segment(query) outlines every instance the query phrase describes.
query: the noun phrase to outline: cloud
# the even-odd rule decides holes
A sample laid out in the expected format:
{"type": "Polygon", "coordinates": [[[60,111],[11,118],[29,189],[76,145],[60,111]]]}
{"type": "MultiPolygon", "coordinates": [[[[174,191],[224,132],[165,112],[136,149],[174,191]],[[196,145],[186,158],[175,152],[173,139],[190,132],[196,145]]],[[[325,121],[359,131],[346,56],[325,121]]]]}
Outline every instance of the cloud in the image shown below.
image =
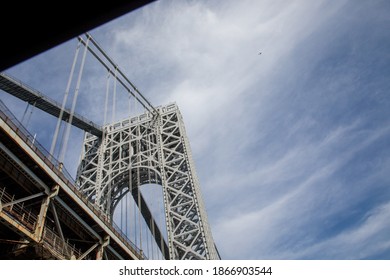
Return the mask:
{"type": "MultiPolygon", "coordinates": [[[[215,6],[199,2],[160,2],[138,13],[129,26],[123,20],[113,36],[118,55],[124,62],[127,54],[135,54],[126,67],[157,105],[175,100],[181,108],[192,148],[215,237],[222,253],[229,258],[284,257],[294,245],[284,235],[293,234],[292,241],[307,236],[306,244],[302,240],[296,248],[302,250],[317,240],[318,232],[306,233],[303,228],[313,226],[319,230],[314,213],[321,215],[321,222],[328,216],[315,210],[315,204],[338,206],[328,217],[332,223],[342,211],[356,206],[360,192],[341,208],[343,200],[337,197],[351,190],[343,185],[354,180],[339,175],[345,170],[355,169],[350,165],[356,155],[372,146],[373,141],[386,138],[389,132],[376,126],[369,128],[372,114],[358,103],[367,97],[360,90],[362,69],[353,63],[358,59],[349,53],[349,45],[342,40],[354,27],[356,13],[343,18],[352,4],[348,0],[335,3],[298,1],[287,3],[275,0],[271,5],[252,1],[230,2],[215,6]],[[337,53],[345,47],[348,52],[338,61],[337,53]],[[369,115],[358,115],[359,108],[369,115]],[[263,245],[257,240],[268,240],[263,245]]],[[[353,52],[360,39],[356,33],[350,43],[353,52]]]]}
{"type": "Polygon", "coordinates": [[[293,259],[311,258],[311,256],[322,259],[366,259],[375,258],[375,256],[387,251],[390,249],[390,243],[387,237],[387,233],[389,229],[389,223],[387,222],[390,216],[390,203],[386,203],[382,205],[379,205],[371,210],[363,217],[361,222],[355,227],[349,230],[344,231],[333,237],[322,241],[302,250],[302,251],[285,256],[286,258],[293,259]]]}
{"type": "MultiPolygon", "coordinates": [[[[163,105],[176,100],[183,115],[214,237],[223,258],[370,258],[386,251],[389,241],[383,235],[388,226],[384,219],[388,216],[389,182],[386,172],[389,162],[388,81],[388,32],[382,27],[388,25],[385,1],[375,1],[358,5],[351,1],[247,1],[157,1],[91,32],[101,45],[148,99],[155,105],[163,105]]],[[[88,64],[85,75],[98,75],[83,82],[83,91],[80,97],[79,111],[92,119],[102,119],[101,111],[104,106],[106,73],[88,64]]],[[[121,91],[116,114],[117,119],[127,117],[127,100],[121,91]]],[[[44,68],[50,62],[37,59],[34,66],[21,66],[18,70],[26,78],[35,67],[44,68]]],[[[57,75],[32,73],[30,79],[47,85],[51,75],[59,88],[57,75]]],[[[49,57],[57,64],[64,55],[53,50],[49,57]]],[[[73,56],[73,45],[68,43],[66,52],[73,56]]],[[[64,89],[68,75],[67,71],[63,79],[64,89]]],[[[73,151],[74,158],[80,151],[73,151]]]]}
{"type": "MultiPolygon", "coordinates": [[[[220,201],[220,207],[225,204],[235,206],[224,210],[226,216],[222,216],[217,223],[216,237],[222,236],[236,245],[229,244],[229,251],[225,252],[228,256],[246,254],[250,258],[322,258],[320,251],[306,255],[305,248],[314,244],[318,241],[316,236],[326,229],[326,222],[332,223],[342,215],[344,211],[349,211],[362,202],[366,196],[374,191],[370,183],[384,177],[384,172],[389,164],[384,162],[380,168],[361,181],[355,182],[349,180],[355,187],[344,185],[336,175],[342,170],[346,169],[351,160],[360,152],[375,144],[379,140],[388,137],[390,130],[389,125],[372,134],[361,135],[362,140],[357,146],[348,144],[355,139],[349,135],[354,134],[361,129],[361,123],[357,122],[348,127],[339,128],[334,131],[320,143],[299,146],[289,152],[281,158],[269,163],[269,165],[255,168],[253,173],[245,174],[245,179],[240,176],[246,170],[238,170],[220,183],[216,182],[212,185],[217,188],[216,195],[225,189],[225,200],[220,201]],[[329,156],[329,151],[338,150],[340,145],[350,147],[340,154],[329,156]],[[233,242],[236,236],[241,236],[241,241],[233,242]],[[254,246],[259,251],[248,253],[254,246]],[[236,189],[242,190],[243,194],[237,194],[236,189]]],[[[330,258],[350,258],[359,257],[352,251],[344,252],[334,245],[334,254],[330,258]]],[[[352,247],[359,245],[352,242],[348,245],[352,247]]],[[[389,226],[385,223],[383,227],[389,226]]]]}

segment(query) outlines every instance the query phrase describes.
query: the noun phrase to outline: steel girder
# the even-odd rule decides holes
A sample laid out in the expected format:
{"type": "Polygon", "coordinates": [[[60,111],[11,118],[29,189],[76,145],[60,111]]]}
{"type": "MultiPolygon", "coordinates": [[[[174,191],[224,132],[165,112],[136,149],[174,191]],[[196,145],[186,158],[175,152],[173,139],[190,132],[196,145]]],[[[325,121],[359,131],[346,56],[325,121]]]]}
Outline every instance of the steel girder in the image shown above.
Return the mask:
{"type": "MultiPolygon", "coordinates": [[[[219,259],[207,219],[206,210],[202,199],[200,187],[186,134],[183,120],[177,105],[175,103],[162,107],[158,107],[159,114],[157,118],[148,113],[113,124],[104,127],[103,137],[99,138],[86,133],[82,158],[78,171],[77,180],[81,191],[95,204],[112,217],[115,208],[123,196],[128,192],[132,193],[136,204],[141,208],[136,196],[138,188],[142,185],[152,183],[161,185],[163,189],[169,256],[166,252],[166,257],[170,259],[219,259]]],[[[161,237],[155,237],[157,243],[163,243],[161,237]]],[[[161,246],[162,252],[167,247],[161,246]]],[[[157,231],[153,228],[152,232],[157,231]]],[[[148,216],[143,213],[144,217],[148,216]]]]}

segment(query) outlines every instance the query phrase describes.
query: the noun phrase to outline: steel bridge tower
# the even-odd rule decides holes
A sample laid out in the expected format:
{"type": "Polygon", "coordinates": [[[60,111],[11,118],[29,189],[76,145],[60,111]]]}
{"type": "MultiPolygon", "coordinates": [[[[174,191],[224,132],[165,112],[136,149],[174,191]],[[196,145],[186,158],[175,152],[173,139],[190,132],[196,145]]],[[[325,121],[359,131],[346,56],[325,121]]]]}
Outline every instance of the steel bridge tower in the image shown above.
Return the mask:
{"type": "MultiPolygon", "coordinates": [[[[71,124],[86,131],[84,139],[81,159],[77,172],[75,184],[71,186],[72,192],[71,197],[75,207],[82,206],[85,211],[78,215],[66,204],[68,212],[73,214],[86,230],[98,238],[98,242],[80,256],[85,257],[98,246],[107,248],[111,235],[114,240],[113,244],[123,244],[114,237],[117,228],[111,232],[111,228],[114,224],[114,211],[123,199],[132,196],[140,214],[143,218],[164,258],[174,260],[203,260],[220,258],[211,233],[203,200],[182,117],[178,107],[175,103],[155,108],[140,92],[123,73],[115,62],[111,59],[91,36],[87,33],[84,40],[80,35],[63,101],[61,105],[4,73],[0,73],[0,88],[14,96],[29,103],[58,118],[50,151],[47,156],[48,161],[53,159],[62,122],[66,122],[60,147],[58,171],[62,172],[64,168],[62,164],[66,153],[71,124]],[[143,114],[101,127],[92,123],[74,112],[86,57],[88,50],[107,71],[106,102],[104,112],[104,123],[106,119],[110,77],[114,78],[113,101],[113,117],[115,113],[116,84],[121,85],[128,95],[129,106],[131,97],[137,104],[141,104],[145,110],[143,114]],[[164,238],[140,190],[141,186],[146,184],[156,184],[162,186],[163,200],[167,238],[164,238]],[[107,233],[102,237],[90,225],[80,217],[89,211],[84,204],[93,208],[93,213],[99,217],[91,216],[100,219],[93,226],[98,225],[107,233]],[[72,110],[66,108],[67,100],[73,79],[76,64],[80,67],[73,97],[72,110]],[[80,49],[83,44],[84,48],[81,62],[77,63],[80,49]],[[77,200],[79,195],[83,198],[82,202],[77,200]]],[[[6,207],[19,203],[19,199],[5,202],[6,207]]],[[[74,234],[75,227],[69,225],[66,229],[74,234]]],[[[134,259],[143,257],[142,251],[138,256],[133,256],[134,259]]],[[[57,232],[62,233],[59,220],[57,232]]],[[[53,212],[54,221],[58,215],[53,212]]],[[[112,252],[117,252],[113,248],[109,247],[112,252]]],[[[118,258],[124,257],[117,253],[118,258]]],[[[62,189],[69,190],[64,185],[62,189]]],[[[46,170],[48,166],[42,165],[46,170]]],[[[57,180],[53,174],[52,179],[57,180]]],[[[60,234],[63,240],[64,235],[60,234]]],[[[77,244],[84,248],[82,244],[77,244]]]]}
{"type": "Polygon", "coordinates": [[[168,259],[193,259],[197,260],[212,259],[219,259],[219,255],[213,240],[201,194],[200,188],[185,129],[183,120],[177,105],[174,103],[163,107],[157,107],[158,115],[147,112],[142,115],[104,126],[102,138],[86,133],[84,140],[81,163],[78,169],[77,180],[81,192],[105,213],[109,219],[113,219],[113,213],[120,200],[128,193],[132,195],[137,206],[142,214],[163,254],[168,259]],[[139,189],[143,184],[158,184],[162,186],[168,241],[165,245],[162,236],[140,193],[139,189]]]}

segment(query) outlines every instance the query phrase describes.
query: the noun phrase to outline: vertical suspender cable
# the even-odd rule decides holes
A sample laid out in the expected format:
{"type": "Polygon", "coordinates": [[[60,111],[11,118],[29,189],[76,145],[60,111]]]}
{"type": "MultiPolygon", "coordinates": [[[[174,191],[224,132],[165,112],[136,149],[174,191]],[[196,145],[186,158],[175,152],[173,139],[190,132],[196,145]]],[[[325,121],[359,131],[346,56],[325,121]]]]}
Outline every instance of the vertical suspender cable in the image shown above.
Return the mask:
{"type": "MultiPolygon", "coordinates": [[[[133,199],[133,203],[134,219],[134,226],[135,224],[134,231],[134,237],[136,245],[139,247],[138,240],[138,208],[134,195],[133,199]]],[[[136,189],[134,189],[134,187],[137,188],[137,187],[136,185],[132,188],[135,190],[133,190],[135,193],[136,189]]]]}
{"type": "MultiPolygon", "coordinates": [[[[142,209],[141,204],[141,200],[140,185],[141,187],[140,180],[140,170],[139,165],[138,163],[137,170],[138,181],[137,184],[137,194],[139,213],[138,220],[139,228],[140,246],[141,251],[142,249],[142,234],[141,217],[142,209]]],[[[138,140],[138,147],[137,152],[140,153],[141,149],[141,140],[138,140]]],[[[141,135],[140,126],[138,126],[138,133],[140,137],[141,135]]]]}
{"type": "MultiPolygon", "coordinates": [[[[151,134],[149,133],[147,133],[147,137],[146,135],[147,141],[147,146],[148,152],[147,150],[148,160],[148,164],[150,168],[152,165],[151,158],[152,154],[151,145],[151,134]]],[[[148,178],[150,184],[151,182],[151,174],[150,174],[151,172],[149,168],[148,173],[148,178]]],[[[146,132],[151,132],[152,129],[150,127],[150,131],[148,131],[146,132]]],[[[149,130],[149,128],[146,129],[149,130]]]]}
{"type": "Polygon", "coordinates": [[[129,95],[129,120],[131,117],[131,95],[129,95]]]}
{"type": "Polygon", "coordinates": [[[69,92],[72,79],[73,79],[74,71],[78,56],[81,44],[82,43],[78,42],[74,58],[69,77],[66,89],[64,95],[61,109],[59,117],[57,121],[57,123],[50,150],[50,155],[54,155],[55,146],[56,146],[57,139],[61,124],[63,116],[63,114],[66,104],[69,92]]]}
{"type": "Polygon", "coordinates": [[[125,232],[125,205],[124,198],[126,198],[122,196],[123,194],[123,188],[121,191],[121,221],[122,219],[121,224],[122,222],[121,227],[121,229],[124,234],[125,232]]]}
{"type": "Polygon", "coordinates": [[[139,209],[138,220],[139,230],[140,248],[142,251],[142,232],[141,215],[142,211],[141,202],[140,183],[140,171],[138,166],[137,170],[138,176],[137,192],[138,208],[139,209]]]}
{"type": "Polygon", "coordinates": [[[106,125],[107,119],[108,103],[109,90],[110,82],[110,73],[109,70],[107,75],[106,90],[105,103],[104,112],[104,116],[103,125],[106,125]]]}
{"type": "Polygon", "coordinates": [[[137,185],[133,186],[132,167],[132,162],[130,159],[129,174],[129,187],[130,199],[132,200],[134,216],[133,220],[134,228],[134,242],[136,246],[138,246],[137,233],[137,213],[136,204],[133,195],[134,187],[138,187],[136,186],[137,185]]]}
{"type": "Polygon", "coordinates": [[[149,241],[147,229],[145,224],[144,226],[145,230],[144,238],[146,239],[146,253],[145,255],[150,259],[149,241]]]}
{"type": "Polygon", "coordinates": [[[121,190],[119,198],[120,197],[121,197],[120,204],[120,228],[123,233],[123,203],[122,190],[121,190]]]}
{"type": "MultiPolygon", "coordinates": [[[[130,223],[129,218],[131,215],[130,211],[131,211],[130,203],[131,193],[131,155],[132,157],[131,148],[131,129],[130,127],[129,136],[129,180],[129,191],[126,196],[126,235],[130,240],[130,226],[129,228],[130,223]]],[[[130,120],[131,103],[131,99],[129,95],[129,118],[130,120]]]]}
{"type": "Polygon", "coordinates": [[[25,122],[24,126],[27,127],[31,118],[31,116],[33,112],[33,110],[36,104],[36,101],[35,101],[30,109],[29,114],[28,112],[27,120],[25,122]]]}
{"type": "MultiPolygon", "coordinates": [[[[137,202],[135,200],[135,195],[134,197],[134,221],[136,226],[134,230],[136,244],[138,245],[137,243],[138,237],[137,226],[138,222],[137,215],[138,211],[137,206],[137,202]]],[[[137,157],[138,152],[137,141],[136,139],[135,141],[134,153],[135,155],[133,156],[137,157]]],[[[136,135],[135,139],[139,138],[138,137],[138,129],[135,129],[135,133],[136,135]]],[[[134,104],[134,108],[136,111],[136,101],[134,104]]],[[[137,169],[136,173],[138,171],[138,167],[137,169]]],[[[138,187],[136,186],[135,186],[136,188],[138,187]]],[[[137,176],[138,178],[138,175],[137,176]]],[[[138,202],[138,199],[137,200],[138,202]]]]}
{"type": "MultiPolygon", "coordinates": [[[[135,203],[135,199],[133,204],[134,206],[134,233],[135,243],[138,247],[138,241],[137,243],[138,238],[137,229],[137,211],[138,213],[136,206],[137,208],[137,203],[135,203]]],[[[135,187],[137,187],[136,185],[135,187]]]]}
{"type": "Polygon", "coordinates": [[[30,105],[30,103],[27,103],[27,105],[22,118],[21,121],[22,124],[24,124],[24,120],[30,105]]]}
{"type": "MultiPolygon", "coordinates": [[[[134,96],[144,107],[146,109],[153,114],[159,115],[157,111],[151,104],[141,93],[135,86],[123,73],[114,62],[104,51],[99,45],[92,37],[89,33],[86,33],[87,37],[91,40],[92,43],[107,60],[112,66],[115,66],[115,72],[119,73],[119,75],[123,77],[125,80],[135,91],[147,104],[147,105],[136,97],[134,93],[126,86],[125,86],[128,90],[128,92],[134,96]],[[153,109],[153,113],[152,112],[153,109]]],[[[102,62],[101,58],[98,60],[102,62]]],[[[105,63],[106,67],[108,66],[105,63]]],[[[125,85],[122,83],[121,81],[122,85],[125,85]]]]}
{"type": "Polygon", "coordinates": [[[154,231],[154,227],[153,218],[151,218],[150,223],[151,232],[150,235],[151,251],[151,258],[154,259],[154,238],[153,238],[155,234],[154,231]]]}
{"type": "Polygon", "coordinates": [[[127,238],[128,236],[128,213],[129,209],[128,204],[128,199],[129,193],[127,193],[124,198],[125,198],[125,227],[126,229],[125,234],[127,238]]]}
{"type": "Polygon", "coordinates": [[[135,114],[136,108],[136,103],[137,101],[135,97],[133,100],[132,110],[131,114],[133,115],[131,116],[136,116],[136,112],[135,114]]]}
{"type": "Polygon", "coordinates": [[[84,66],[85,62],[85,60],[88,48],[87,47],[89,42],[89,38],[86,43],[86,47],[85,47],[79,72],[77,83],[73,100],[71,111],[69,118],[68,124],[66,129],[65,136],[64,147],[63,145],[62,150],[59,158],[59,162],[63,162],[67,148],[71,126],[72,121],[79,91],[80,84],[84,66]]]}
{"type": "MultiPolygon", "coordinates": [[[[129,190],[128,194],[129,200],[128,198],[129,206],[129,216],[131,217],[131,207],[130,203],[132,200],[132,182],[131,159],[131,154],[130,152],[129,167],[129,190]]],[[[131,223],[130,221],[129,230],[129,238],[130,240],[131,232],[131,223]]],[[[129,142],[130,150],[131,148],[131,142],[129,142]]]]}
{"type": "Polygon", "coordinates": [[[117,69],[115,69],[114,76],[114,84],[113,95],[112,112],[112,123],[116,122],[115,121],[116,105],[116,92],[117,76],[117,69]]]}

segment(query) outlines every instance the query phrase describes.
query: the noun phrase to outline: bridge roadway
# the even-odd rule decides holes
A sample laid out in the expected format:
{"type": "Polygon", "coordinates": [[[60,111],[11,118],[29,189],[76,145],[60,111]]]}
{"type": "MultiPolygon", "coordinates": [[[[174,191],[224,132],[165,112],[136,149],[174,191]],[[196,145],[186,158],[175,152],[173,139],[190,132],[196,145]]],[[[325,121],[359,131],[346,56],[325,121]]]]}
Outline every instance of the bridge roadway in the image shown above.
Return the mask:
{"type": "MultiPolygon", "coordinates": [[[[61,105],[57,102],[40,93],[40,92],[32,88],[20,81],[3,72],[4,73],[0,73],[0,89],[22,100],[27,102],[44,111],[58,118],[59,118],[61,110],[61,105]]],[[[102,128],[98,125],[75,113],[72,119],[72,125],[73,125],[96,136],[101,137],[102,135],[102,128]]],[[[62,120],[67,121],[69,120],[71,114],[70,110],[65,108],[62,116],[62,120]]]]}
{"type": "Polygon", "coordinates": [[[84,198],[66,172],[61,169],[61,165],[44,150],[18,122],[12,114],[0,101],[0,259],[145,259],[143,253],[122,234],[118,228],[109,222],[107,217],[84,198]]]}

